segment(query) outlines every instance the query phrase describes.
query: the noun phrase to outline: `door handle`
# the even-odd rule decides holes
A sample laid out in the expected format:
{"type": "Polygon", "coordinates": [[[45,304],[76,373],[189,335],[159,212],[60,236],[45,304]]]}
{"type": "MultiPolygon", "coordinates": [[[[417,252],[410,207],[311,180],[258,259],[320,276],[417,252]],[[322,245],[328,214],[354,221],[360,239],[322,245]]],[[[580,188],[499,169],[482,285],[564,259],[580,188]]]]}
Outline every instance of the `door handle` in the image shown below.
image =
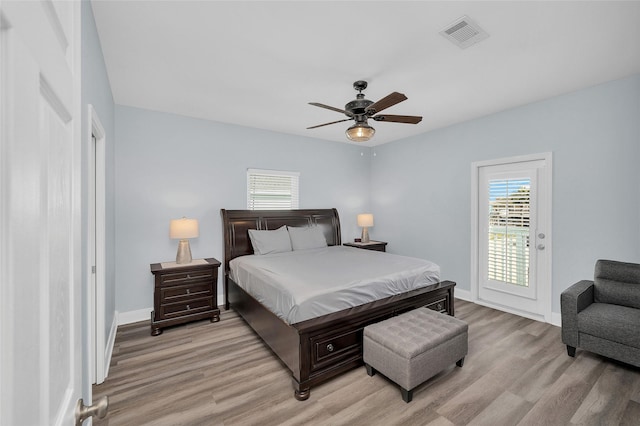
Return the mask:
{"type": "Polygon", "coordinates": [[[95,415],[97,415],[100,419],[104,418],[107,414],[108,410],[108,396],[104,396],[99,399],[93,404],[89,406],[84,405],[83,399],[79,399],[76,407],[75,416],[76,422],[76,426],[81,426],[84,420],[95,415]]]}

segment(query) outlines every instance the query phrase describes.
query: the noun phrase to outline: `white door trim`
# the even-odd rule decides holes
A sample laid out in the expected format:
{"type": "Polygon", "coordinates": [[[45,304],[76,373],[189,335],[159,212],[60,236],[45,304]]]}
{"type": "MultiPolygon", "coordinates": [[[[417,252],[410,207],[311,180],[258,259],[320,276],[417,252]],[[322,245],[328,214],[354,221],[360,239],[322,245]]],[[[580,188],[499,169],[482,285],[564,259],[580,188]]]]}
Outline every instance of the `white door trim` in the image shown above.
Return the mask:
{"type": "Polygon", "coordinates": [[[526,317],[544,321],[552,324],[552,246],[552,175],[553,165],[551,152],[544,153],[534,154],[474,162],[471,165],[471,275],[470,279],[471,287],[471,298],[473,302],[526,317]],[[542,181],[543,189],[541,202],[546,208],[540,212],[541,220],[547,224],[545,250],[538,253],[538,261],[545,263],[547,267],[543,268],[546,274],[537,277],[542,284],[539,289],[541,299],[544,303],[544,316],[540,317],[514,309],[510,309],[499,306],[494,306],[479,299],[479,266],[478,262],[479,250],[478,232],[479,226],[478,219],[479,207],[478,190],[480,169],[483,167],[514,163],[536,161],[545,160],[545,175],[542,181]]]}
{"type": "Polygon", "coordinates": [[[92,383],[100,384],[105,380],[107,368],[106,361],[105,316],[105,299],[106,261],[105,250],[106,238],[105,234],[106,162],[106,133],[93,106],[89,104],[87,108],[88,112],[87,140],[89,145],[87,157],[88,171],[90,184],[88,188],[88,208],[87,279],[88,286],[86,306],[89,314],[91,339],[89,348],[92,378],[92,383]],[[95,235],[90,231],[95,228],[95,235]],[[95,275],[92,270],[95,264],[95,275]]]}

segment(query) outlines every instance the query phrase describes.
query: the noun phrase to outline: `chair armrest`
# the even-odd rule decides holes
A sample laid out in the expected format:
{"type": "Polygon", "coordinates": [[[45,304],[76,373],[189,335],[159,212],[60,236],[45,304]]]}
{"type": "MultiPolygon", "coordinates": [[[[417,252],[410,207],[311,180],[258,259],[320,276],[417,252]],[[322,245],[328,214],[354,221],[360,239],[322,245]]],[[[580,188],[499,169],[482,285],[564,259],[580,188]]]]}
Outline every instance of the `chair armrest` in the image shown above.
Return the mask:
{"type": "Polygon", "coordinates": [[[594,302],[594,292],[593,281],[587,280],[583,280],[574,284],[561,293],[561,310],[562,332],[562,341],[567,345],[574,347],[578,347],[578,333],[577,314],[594,302]]]}
{"type": "Polygon", "coordinates": [[[572,311],[576,315],[594,302],[594,282],[590,280],[583,280],[574,284],[561,293],[561,311],[564,313],[566,307],[567,312],[572,311]]]}

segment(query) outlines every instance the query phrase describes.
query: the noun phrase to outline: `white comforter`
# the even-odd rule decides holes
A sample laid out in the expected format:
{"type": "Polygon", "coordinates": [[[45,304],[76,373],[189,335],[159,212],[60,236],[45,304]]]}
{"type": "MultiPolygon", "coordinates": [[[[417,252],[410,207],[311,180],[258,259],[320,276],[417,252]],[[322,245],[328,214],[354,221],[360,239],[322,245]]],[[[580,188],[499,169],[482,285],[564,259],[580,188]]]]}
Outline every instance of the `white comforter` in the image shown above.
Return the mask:
{"type": "Polygon", "coordinates": [[[422,287],[439,281],[440,267],[432,262],[420,259],[361,249],[341,246],[330,247],[263,255],[251,255],[235,258],[230,263],[231,278],[246,291],[287,323],[292,324],[422,287]]]}

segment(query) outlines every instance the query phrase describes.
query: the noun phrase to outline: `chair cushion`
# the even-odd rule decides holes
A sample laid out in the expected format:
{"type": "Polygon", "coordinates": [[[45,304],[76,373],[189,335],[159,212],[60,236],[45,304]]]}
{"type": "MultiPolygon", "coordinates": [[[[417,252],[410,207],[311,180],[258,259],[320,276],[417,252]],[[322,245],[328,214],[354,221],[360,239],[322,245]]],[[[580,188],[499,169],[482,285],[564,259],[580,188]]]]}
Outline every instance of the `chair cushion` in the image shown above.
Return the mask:
{"type": "Polygon", "coordinates": [[[594,296],[595,302],[613,304],[640,309],[640,264],[628,263],[606,260],[598,260],[596,263],[594,277],[594,296]]]}
{"type": "Polygon", "coordinates": [[[640,349],[640,310],[638,309],[612,304],[594,303],[578,314],[578,332],[584,333],[640,349]]]}

